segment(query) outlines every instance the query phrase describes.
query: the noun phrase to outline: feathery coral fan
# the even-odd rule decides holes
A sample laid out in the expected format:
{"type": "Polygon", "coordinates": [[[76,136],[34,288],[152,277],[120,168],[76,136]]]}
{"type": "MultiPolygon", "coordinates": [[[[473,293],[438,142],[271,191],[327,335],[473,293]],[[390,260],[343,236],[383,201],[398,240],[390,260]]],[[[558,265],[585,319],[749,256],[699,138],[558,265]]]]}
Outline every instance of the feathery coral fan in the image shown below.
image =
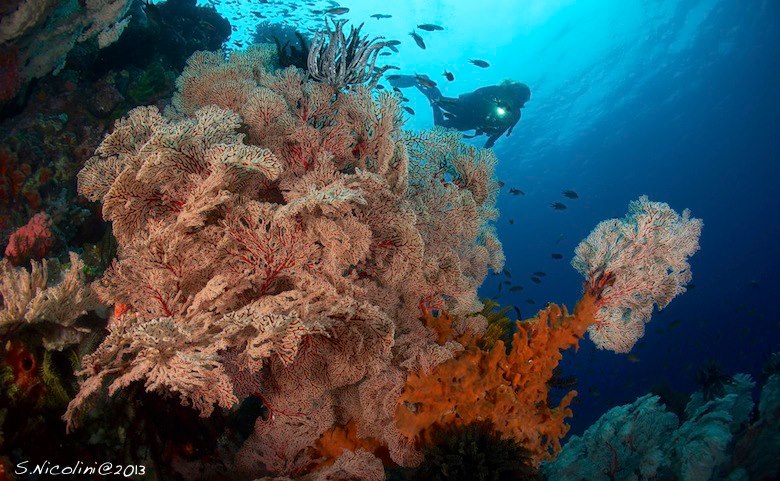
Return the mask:
{"type": "MultiPolygon", "coordinates": [[[[103,204],[103,217],[112,222],[120,256],[95,286],[103,303],[126,306],[127,311],[109,321],[109,334],[97,350],[83,360],[85,381],[66,414],[71,429],[105,383],[110,394],[138,380],[149,390],[178,396],[207,416],[216,404],[227,408],[248,395],[260,396],[268,410],[236,457],[236,468],[250,473],[290,475],[303,472],[314,460],[310,449],[325,431],[354,419],[360,439],[373,438],[385,445],[396,462],[409,464],[416,452],[391,423],[405,371],[417,368],[433,350],[445,361],[457,346],[438,346],[433,334],[418,320],[420,303],[441,305],[456,316],[480,310],[476,291],[490,268],[502,268],[501,246],[488,223],[495,218],[496,181],[492,177],[493,153],[463,145],[458,135],[439,130],[417,135],[402,133],[398,102],[393,96],[358,87],[338,95],[330,84],[308,81],[294,68],[272,73],[266,46],[232,54],[227,62],[220,53],[195,53],[177,84],[176,111],[165,117],[154,108],[137,108],[120,121],[79,174],[79,193],[103,204]]],[[[373,465],[371,453],[357,449],[323,470],[344,469],[347,461],[373,465]]]]}
{"type": "Polygon", "coordinates": [[[703,225],[702,220],[690,218],[690,213],[686,208],[681,217],[665,203],[650,202],[645,195],[630,204],[627,216],[623,219],[613,219],[601,222],[584,241],[577,246],[572,265],[586,277],[586,283],[604,287],[597,316],[599,323],[589,329],[590,338],[600,347],[619,352],[628,352],[644,333],[644,324],[650,320],[654,303],[661,310],[675,297],[686,290],[684,286],[692,277],[687,259],[698,250],[700,233],[703,225]]]}

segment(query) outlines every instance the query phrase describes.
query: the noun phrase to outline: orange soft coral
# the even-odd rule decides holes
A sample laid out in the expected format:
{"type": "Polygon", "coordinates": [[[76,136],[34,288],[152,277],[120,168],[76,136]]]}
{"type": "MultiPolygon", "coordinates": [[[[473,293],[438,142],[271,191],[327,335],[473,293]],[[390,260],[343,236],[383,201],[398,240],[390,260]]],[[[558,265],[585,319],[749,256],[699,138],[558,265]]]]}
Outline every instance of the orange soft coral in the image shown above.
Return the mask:
{"type": "Polygon", "coordinates": [[[362,449],[368,452],[375,453],[381,446],[380,442],[372,438],[359,438],[358,433],[357,426],[354,420],[350,420],[345,426],[336,425],[321,435],[317,441],[315,447],[311,449],[311,455],[312,459],[320,459],[316,465],[316,469],[331,465],[342,455],[345,450],[355,452],[362,449]]]}
{"type": "Polygon", "coordinates": [[[446,425],[465,425],[482,420],[489,420],[503,436],[515,439],[531,452],[536,462],[548,459],[560,450],[560,440],[569,430],[563,419],[572,415],[569,405],[577,391],[570,391],[555,408],[548,405],[548,382],[561,358],[561,351],[576,345],[586,330],[594,321],[594,314],[597,308],[595,295],[588,291],[577,305],[573,315],[569,315],[566,309],[553,304],[538,313],[535,318],[517,323],[517,331],[514,335],[511,350],[507,355],[504,343],[498,340],[490,350],[480,349],[475,343],[466,347],[465,351],[455,358],[440,365],[430,374],[417,373],[409,376],[396,412],[396,423],[401,432],[421,444],[429,440],[434,429],[446,425]]]}

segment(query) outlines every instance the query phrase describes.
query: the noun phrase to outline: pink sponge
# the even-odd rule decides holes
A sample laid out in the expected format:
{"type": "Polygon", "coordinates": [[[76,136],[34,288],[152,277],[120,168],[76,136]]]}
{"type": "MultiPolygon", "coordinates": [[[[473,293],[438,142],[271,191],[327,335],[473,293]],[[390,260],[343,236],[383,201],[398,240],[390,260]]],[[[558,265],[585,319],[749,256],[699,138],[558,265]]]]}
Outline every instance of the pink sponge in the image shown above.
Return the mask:
{"type": "Polygon", "coordinates": [[[8,245],[5,250],[5,255],[14,265],[19,265],[30,259],[34,259],[39,260],[44,258],[53,245],[54,238],[50,229],[51,224],[51,220],[45,212],[41,212],[32,217],[27,224],[21,227],[10,236],[8,245]]]}

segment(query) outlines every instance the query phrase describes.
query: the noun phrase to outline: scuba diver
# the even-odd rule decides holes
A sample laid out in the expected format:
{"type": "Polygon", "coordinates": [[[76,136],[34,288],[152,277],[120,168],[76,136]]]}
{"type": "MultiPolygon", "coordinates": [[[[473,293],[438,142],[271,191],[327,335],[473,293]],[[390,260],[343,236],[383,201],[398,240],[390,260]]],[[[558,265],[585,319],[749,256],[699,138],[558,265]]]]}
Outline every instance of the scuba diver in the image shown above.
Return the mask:
{"type": "Polygon", "coordinates": [[[497,139],[506,132],[508,137],[521,117],[521,109],[530,98],[530,89],[525,84],[508,80],[499,85],[483,87],[469,93],[461,94],[456,98],[443,96],[433,81],[424,76],[400,75],[387,76],[390,84],[397,88],[417,87],[428,99],[432,106],[435,125],[462,131],[475,130],[475,134],[464,136],[468,139],[481,135],[488,135],[484,148],[491,148],[497,139]]]}

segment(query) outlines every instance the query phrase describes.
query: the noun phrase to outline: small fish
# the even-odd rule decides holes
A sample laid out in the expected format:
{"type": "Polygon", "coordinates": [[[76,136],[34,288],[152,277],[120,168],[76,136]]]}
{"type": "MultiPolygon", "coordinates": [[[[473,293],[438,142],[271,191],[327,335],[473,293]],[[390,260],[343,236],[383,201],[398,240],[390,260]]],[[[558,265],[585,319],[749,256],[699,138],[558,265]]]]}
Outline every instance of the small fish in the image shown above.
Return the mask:
{"type": "Polygon", "coordinates": [[[370,16],[371,18],[380,19],[385,19],[390,18],[393,16],[389,14],[374,14],[370,16]]]}
{"type": "Polygon", "coordinates": [[[514,188],[510,188],[509,192],[510,192],[511,195],[519,196],[517,195],[524,196],[525,194],[525,192],[519,189],[514,188]]]}
{"type": "Polygon", "coordinates": [[[521,312],[518,306],[514,305],[513,308],[515,310],[517,317],[518,320],[521,320],[522,318],[521,312]]]}
{"type": "Polygon", "coordinates": [[[562,191],[562,193],[564,196],[570,199],[577,199],[580,197],[579,196],[575,191],[571,190],[566,190],[562,191]]]}
{"type": "Polygon", "coordinates": [[[540,284],[542,282],[540,278],[535,276],[530,277],[531,281],[537,284],[540,284]]]}
{"type": "Polygon", "coordinates": [[[407,112],[412,115],[415,115],[415,111],[411,108],[407,106],[403,106],[403,109],[407,112]]]}
{"type": "Polygon", "coordinates": [[[349,8],[345,7],[336,7],[325,10],[327,11],[324,12],[331,15],[342,15],[347,13],[350,11],[349,8]]]}
{"type": "Polygon", "coordinates": [[[409,100],[410,99],[404,96],[401,96],[400,99],[403,102],[408,102],[409,100]]]}
{"type": "Polygon", "coordinates": [[[480,59],[471,59],[468,61],[472,64],[481,68],[487,68],[491,65],[488,62],[480,59]]]}
{"type": "Polygon", "coordinates": [[[415,77],[419,85],[420,85],[425,88],[431,88],[431,89],[436,87],[436,82],[432,80],[428,77],[424,75],[415,74],[415,77]]]}
{"type": "Polygon", "coordinates": [[[454,81],[454,75],[450,72],[446,70],[445,70],[442,75],[449,81],[454,81]]]}
{"type": "Polygon", "coordinates": [[[536,302],[532,299],[526,299],[525,302],[530,305],[534,305],[535,303],[536,302]]]}
{"type": "Polygon", "coordinates": [[[537,271],[533,273],[536,276],[541,277],[545,277],[546,275],[546,273],[542,271],[537,271]]]}
{"type": "Polygon", "coordinates": [[[637,363],[640,362],[640,358],[637,355],[633,354],[628,354],[626,357],[627,360],[633,363],[637,363]]]}
{"type": "Polygon", "coordinates": [[[384,85],[378,84],[377,86],[376,84],[376,89],[379,90],[383,90],[385,89],[384,85]]]}
{"type": "Polygon", "coordinates": [[[390,52],[382,52],[378,54],[380,55],[378,56],[389,56],[393,54],[390,52]]]}
{"type": "Polygon", "coordinates": [[[385,46],[395,46],[400,45],[401,41],[397,40],[388,40],[390,41],[384,42],[385,46]]]}
{"type": "Polygon", "coordinates": [[[511,293],[512,292],[519,292],[523,290],[523,287],[521,286],[514,286],[509,289],[511,293]]]}
{"type": "Polygon", "coordinates": [[[559,253],[552,253],[551,256],[552,259],[559,260],[563,259],[563,255],[559,253]]]}
{"type": "Polygon", "coordinates": [[[439,31],[444,30],[444,28],[438,25],[432,24],[421,24],[416,27],[422,30],[430,32],[435,31],[439,31]]]}
{"type": "Polygon", "coordinates": [[[413,31],[409,33],[409,34],[414,40],[417,45],[422,49],[426,49],[426,46],[421,36],[414,31],[413,31]]]}
{"type": "Polygon", "coordinates": [[[505,185],[506,184],[502,181],[498,181],[497,183],[499,187],[499,188],[503,188],[505,185]]]}
{"type": "Polygon", "coordinates": [[[399,49],[394,45],[387,45],[387,48],[391,50],[391,51],[395,53],[399,53],[399,49]]]}
{"type": "Polygon", "coordinates": [[[514,219],[512,218],[510,218],[508,222],[509,222],[510,225],[514,225],[514,219]]]}
{"type": "Polygon", "coordinates": [[[669,328],[672,329],[673,329],[677,327],[681,324],[681,320],[679,319],[675,319],[669,324],[669,328]]]}
{"type": "Polygon", "coordinates": [[[511,279],[511,274],[505,267],[502,271],[503,273],[506,277],[511,279]]]}
{"type": "Polygon", "coordinates": [[[567,206],[560,202],[555,202],[551,204],[551,207],[555,210],[563,210],[567,209],[567,206]]]}

